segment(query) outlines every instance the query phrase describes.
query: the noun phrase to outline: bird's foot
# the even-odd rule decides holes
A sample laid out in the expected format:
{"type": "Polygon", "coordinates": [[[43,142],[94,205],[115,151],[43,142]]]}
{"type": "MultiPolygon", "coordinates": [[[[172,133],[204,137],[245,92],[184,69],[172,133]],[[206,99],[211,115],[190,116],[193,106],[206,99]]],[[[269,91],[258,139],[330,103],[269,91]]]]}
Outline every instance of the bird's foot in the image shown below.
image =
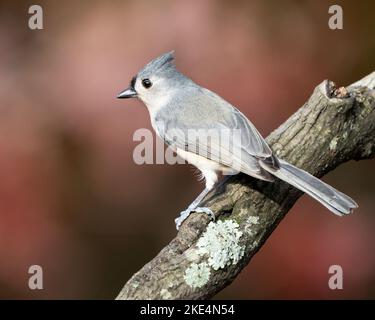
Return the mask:
{"type": "Polygon", "coordinates": [[[209,215],[212,220],[215,220],[215,216],[214,212],[210,209],[206,207],[198,207],[193,209],[189,208],[188,208],[180,213],[180,216],[175,219],[176,228],[178,231],[181,225],[189,216],[192,212],[203,213],[209,215]]]}

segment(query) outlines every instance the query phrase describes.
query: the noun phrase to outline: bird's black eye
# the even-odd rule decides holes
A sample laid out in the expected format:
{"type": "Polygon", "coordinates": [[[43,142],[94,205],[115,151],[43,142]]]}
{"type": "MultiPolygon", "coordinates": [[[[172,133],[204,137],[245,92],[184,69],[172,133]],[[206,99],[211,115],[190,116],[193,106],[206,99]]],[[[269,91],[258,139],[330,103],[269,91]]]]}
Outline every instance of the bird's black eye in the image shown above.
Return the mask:
{"type": "Polygon", "coordinates": [[[147,89],[151,87],[152,86],[152,82],[147,78],[146,78],[142,80],[142,85],[147,89]]]}

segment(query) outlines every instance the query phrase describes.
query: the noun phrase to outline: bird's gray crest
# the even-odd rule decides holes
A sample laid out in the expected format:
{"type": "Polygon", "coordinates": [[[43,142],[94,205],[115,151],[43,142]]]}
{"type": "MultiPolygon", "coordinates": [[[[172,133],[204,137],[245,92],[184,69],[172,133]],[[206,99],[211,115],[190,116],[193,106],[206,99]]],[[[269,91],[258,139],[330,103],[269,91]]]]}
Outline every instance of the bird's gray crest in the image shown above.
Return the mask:
{"type": "Polygon", "coordinates": [[[138,74],[141,78],[146,78],[164,71],[166,71],[172,67],[173,69],[174,67],[173,61],[174,59],[174,51],[170,51],[170,52],[164,54],[156,58],[147,64],[138,74]]]}

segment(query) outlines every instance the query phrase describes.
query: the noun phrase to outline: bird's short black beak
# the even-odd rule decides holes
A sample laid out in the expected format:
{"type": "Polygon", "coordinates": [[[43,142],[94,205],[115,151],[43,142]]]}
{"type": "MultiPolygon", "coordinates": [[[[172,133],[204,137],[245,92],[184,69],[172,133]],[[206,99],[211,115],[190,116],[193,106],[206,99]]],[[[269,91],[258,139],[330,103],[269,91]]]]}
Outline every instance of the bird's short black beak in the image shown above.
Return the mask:
{"type": "Polygon", "coordinates": [[[133,89],[135,88],[130,87],[128,88],[120,93],[121,94],[118,94],[117,98],[121,99],[132,98],[137,97],[137,92],[133,89]]]}

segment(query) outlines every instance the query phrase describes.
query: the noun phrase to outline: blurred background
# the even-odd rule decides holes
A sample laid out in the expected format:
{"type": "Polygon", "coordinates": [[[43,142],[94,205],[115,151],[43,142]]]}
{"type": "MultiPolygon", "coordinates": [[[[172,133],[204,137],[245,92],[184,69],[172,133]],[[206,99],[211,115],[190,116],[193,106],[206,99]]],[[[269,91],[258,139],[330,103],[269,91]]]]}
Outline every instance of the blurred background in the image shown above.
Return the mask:
{"type": "MultiPolygon", "coordinates": [[[[348,85],[375,70],[374,1],[368,1],[202,1],[51,1],[0,1],[0,298],[7,299],[113,299],[127,280],[175,236],[174,218],[203,189],[188,165],[135,165],[132,152],[138,143],[133,141],[133,133],[140,128],[151,128],[147,110],[140,101],[117,100],[116,96],[143,65],[160,54],[174,49],[178,68],[200,84],[216,92],[242,110],[266,137],[307,100],[315,87],[325,79],[333,80],[339,85],[348,85]],[[44,272],[44,290],[29,290],[27,269],[34,264],[42,265],[44,272]],[[28,29],[28,7],[33,4],[40,4],[44,11],[44,30],[28,29]],[[340,4],[344,12],[344,30],[328,29],[328,9],[331,4],[340,4]]],[[[375,298],[375,179],[374,160],[347,163],[325,177],[326,181],[353,197],[361,206],[353,215],[340,219],[306,196],[301,198],[249,265],[230,286],[217,295],[217,299],[284,299],[293,298],[312,299],[375,298]],[[328,267],[337,264],[344,269],[344,289],[333,291],[328,288],[328,267]]]]}

